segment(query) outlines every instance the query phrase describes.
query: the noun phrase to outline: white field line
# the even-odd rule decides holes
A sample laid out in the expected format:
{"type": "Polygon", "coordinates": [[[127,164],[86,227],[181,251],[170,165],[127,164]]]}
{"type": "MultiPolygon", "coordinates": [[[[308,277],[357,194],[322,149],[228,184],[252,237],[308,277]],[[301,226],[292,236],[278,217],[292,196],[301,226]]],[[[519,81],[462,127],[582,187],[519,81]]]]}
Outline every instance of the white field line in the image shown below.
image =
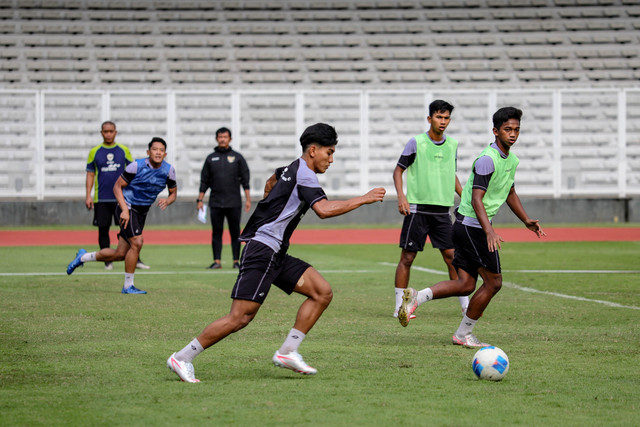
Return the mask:
{"type": "MultiPolygon", "coordinates": [[[[503,286],[504,286],[526,292],[546,295],[579,301],[598,303],[612,307],[640,310],[640,307],[624,305],[608,301],[592,299],[571,295],[568,295],[559,293],[539,290],[533,288],[525,287],[509,282],[503,282],[503,286]]],[[[638,271],[611,270],[508,270],[508,272],[544,273],[622,273],[638,274],[638,271]]],[[[447,272],[420,267],[412,267],[412,269],[429,273],[443,275],[448,275],[447,272]]],[[[395,266],[395,264],[382,262],[383,265],[395,266]]]]}
{"type": "MultiPolygon", "coordinates": [[[[209,271],[179,271],[142,271],[134,273],[137,275],[162,275],[205,274],[210,274],[212,277],[218,275],[237,275],[238,271],[229,269],[228,271],[217,271],[213,272],[209,271]]],[[[67,276],[66,272],[43,272],[39,273],[31,272],[22,272],[18,273],[0,273],[0,277],[17,277],[40,276],[67,276]]],[[[322,270],[319,272],[329,274],[360,273],[380,273],[382,270],[366,270],[322,270]]],[[[112,271],[96,272],[81,272],[75,271],[72,276],[88,276],[111,275],[122,275],[123,272],[112,271]]]]}
{"type": "MultiPolygon", "coordinates": [[[[640,310],[640,307],[624,305],[608,301],[592,299],[577,296],[538,290],[533,288],[525,287],[509,282],[503,282],[503,286],[527,292],[540,294],[579,301],[597,303],[613,307],[640,310]]],[[[585,273],[628,274],[636,274],[640,272],[636,270],[503,270],[507,272],[534,273],[585,273]]],[[[200,271],[166,272],[140,272],[135,274],[148,275],[206,274],[217,275],[235,275],[238,271],[231,270],[227,271],[218,271],[214,272],[200,271]]],[[[67,272],[55,272],[51,273],[0,273],[0,277],[25,276],[64,276],[67,272]]],[[[326,274],[363,273],[379,273],[379,270],[321,270],[320,272],[326,274]]],[[[446,276],[447,272],[416,266],[411,268],[418,271],[446,276]]],[[[123,272],[74,272],[74,275],[121,275],[123,272]]],[[[380,265],[396,267],[396,264],[381,262],[380,265]]]]}

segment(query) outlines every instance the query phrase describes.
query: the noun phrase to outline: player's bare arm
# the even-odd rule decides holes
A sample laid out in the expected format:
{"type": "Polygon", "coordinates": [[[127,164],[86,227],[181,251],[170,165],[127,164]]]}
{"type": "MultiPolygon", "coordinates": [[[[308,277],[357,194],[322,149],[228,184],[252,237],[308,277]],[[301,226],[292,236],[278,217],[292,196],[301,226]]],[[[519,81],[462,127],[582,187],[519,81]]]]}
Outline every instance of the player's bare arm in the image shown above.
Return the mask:
{"type": "Polygon", "coordinates": [[[175,201],[177,197],[177,187],[173,187],[173,188],[168,189],[169,195],[169,197],[165,199],[159,199],[157,203],[161,210],[165,210],[168,206],[175,202],[175,201]]]}
{"type": "Polygon", "coordinates": [[[474,188],[472,191],[472,198],[471,202],[477,218],[484,231],[487,236],[487,242],[489,251],[494,252],[499,249],[501,249],[501,244],[504,240],[500,235],[495,232],[489,219],[484,206],[483,199],[486,192],[485,190],[474,188]]]}
{"type": "Polygon", "coordinates": [[[541,228],[539,224],[539,220],[536,220],[529,218],[522,204],[520,199],[515,190],[515,187],[512,187],[506,200],[507,204],[515,215],[523,222],[528,229],[535,233],[539,238],[547,235],[541,228]]]}
{"type": "Polygon", "coordinates": [[[95,174],[94,172],[87,172],[86,175],[86,196],[85,205],[88,210],[92,209],[94,205],[93,201],[93,197],[91,195],[91,191],[93,187],[94,184],[95,174]]]}
{"type": "Polygon", "coordinates": [[[277,178],[275,174],[272,174],[267,180],[265,184],[265,186],[263,194],[263,199],[267,197],[270,192],[275,185],[277,181],[277,178]]]}
{"type": "Polygon", "coordinates": [[[393,173],[393,177],[394,185],[396,190],[398,201],[398,211],[403,215],[408,215],[410,207],[403,190],[403,180],[402,176],[405,169],[401,168],[400,166],[396,166],[393,173]]]}
{"type": "Polygon", "coordinates": [[[330,201],[326,199],[322,199],[314,204],[312,208],[317,215],[322,219],[338,216],[354,210],[363,205],[378,202],[382,202],[386,191],[384,188],[378,187],[380,188],[374,188],[364,195],[346,200],[338,200],[330,201]]]}
{"type": "Polygon", "coordinates": [[[457,195],[461,197],[462,195],[463,188],[459,180],[457,174],[455,177],[455,191],[457,195]]]}
{"type": "Polygon", "coordinates": [[[129,210],[123,195],[123,188],[129,184],[121,177],[119,177],[115,184],[113,189],[114,195],[121,209],[120,221],[120,225],[126,228],[130,219],[129,214],[129,210]]]}

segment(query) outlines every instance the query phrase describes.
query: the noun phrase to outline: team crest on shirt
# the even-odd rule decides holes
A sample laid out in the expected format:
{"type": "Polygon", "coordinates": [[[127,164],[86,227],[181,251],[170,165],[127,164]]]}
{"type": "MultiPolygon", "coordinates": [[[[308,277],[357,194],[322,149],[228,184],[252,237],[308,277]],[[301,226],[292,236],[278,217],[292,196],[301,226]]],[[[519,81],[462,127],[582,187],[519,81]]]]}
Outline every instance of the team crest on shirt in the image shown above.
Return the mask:
{"type": "Polygon", "coordinates": [[[291,177],[286,177],[285,174],[288,170],[288,167],[285,167],[284,170],[283,170],[280,178],[284,181],[286,182],[291,180],[291,177]]]}
{"type": "Polygon", "coordinates": [[[115,163],[114,159],[115,155],[112,153],[108,153],[106,156],[106,161],[107,159],[106,165],[101,166],[100,172],[116,172],[118,171],[120,167],[120,163],[115,163]]]}
{"type": "Polygon", "coordinates": [[[235,160],[235,156],[228,156],[227,159],[229,163],[233,163],[235,160]]]}

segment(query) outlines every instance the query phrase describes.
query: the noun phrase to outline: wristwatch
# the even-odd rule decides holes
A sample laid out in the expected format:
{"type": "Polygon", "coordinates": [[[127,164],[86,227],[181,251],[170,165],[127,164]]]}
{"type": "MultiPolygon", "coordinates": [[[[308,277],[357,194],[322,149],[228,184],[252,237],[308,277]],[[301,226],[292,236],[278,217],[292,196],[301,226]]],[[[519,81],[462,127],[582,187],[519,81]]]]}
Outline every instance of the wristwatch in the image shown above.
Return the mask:
{"type": "Polygon", "coordinates": [[[196,201],[197,203],[202,202],[203,202],[203,199],[197,199],[196,201]]]}

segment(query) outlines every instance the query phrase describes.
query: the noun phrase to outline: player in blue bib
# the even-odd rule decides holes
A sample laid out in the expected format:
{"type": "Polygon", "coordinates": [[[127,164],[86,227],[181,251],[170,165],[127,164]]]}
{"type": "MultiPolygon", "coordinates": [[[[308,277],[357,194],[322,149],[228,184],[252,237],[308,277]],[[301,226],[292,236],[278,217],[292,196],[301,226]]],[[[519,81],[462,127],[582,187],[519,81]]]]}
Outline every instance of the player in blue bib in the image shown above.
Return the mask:
{"type": "MultiPolygon", "coordinates": [[[[112,223],[117,224],[118,220],[115,214],[117,203],[113,190],[115,183],[124,171],[126,166],[134,160],[130,152],[126,146],[115,141],[117,133],[115,122],[106,121],[101,124],[101,135],[104,141],[90,150],[87,160],[86,171],[86,192],[85,205],[88,210],[94,210],[93,225],[98,227],[98,241],[100,249],[111,247],[109,231],[112,223]]],[[[137,268],[149,269],[139,258],[137,268]]],[[[105,262],[105,269],[112,270],[113,266],[111,262],[105,262]]]]}
{"type": "Polygon", "coordinates": [[[168,188],[169,198],[158,199],[158,205],[162,211],[175,201],[177,196],[177,189],[175,168],[164,160],[167,154],[166,149],[166,143],[162,138],[154,137],[148,145],[147,158],[137,160],[129,164],[114,186],[113,191],[118,204],[116,208],[116,214],[120,224],[120,229],[118,245],[116,249],[104,248],[97,252],[88,252],[81,248],[68,266],[66,274],[72,274],[74,270],[85,262],[98,261],[111,262],[125,260],[125,279],[122,294],[143,294],[147,292],[134,287],[134,276],[139,254],[143,244],[142,233],[148,211],[164,188],[168,188]]]}

